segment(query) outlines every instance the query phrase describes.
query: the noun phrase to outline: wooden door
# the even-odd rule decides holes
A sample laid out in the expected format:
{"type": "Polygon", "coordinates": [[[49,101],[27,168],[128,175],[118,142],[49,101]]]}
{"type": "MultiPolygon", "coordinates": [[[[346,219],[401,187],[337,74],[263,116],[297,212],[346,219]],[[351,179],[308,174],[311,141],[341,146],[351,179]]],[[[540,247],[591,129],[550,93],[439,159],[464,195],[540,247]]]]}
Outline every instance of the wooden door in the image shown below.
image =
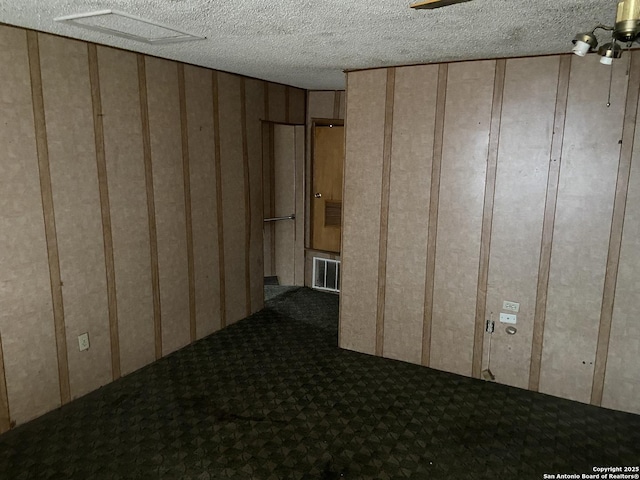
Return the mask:
{"type": "Polygon", "coordinates": [[[315,125],[313,131],[312,188],[311,192],[312,237],[312,249],[334,252],[340,252],[342,211],[342,188],[344,153],[344,127],[337,125],[315,125]]]}

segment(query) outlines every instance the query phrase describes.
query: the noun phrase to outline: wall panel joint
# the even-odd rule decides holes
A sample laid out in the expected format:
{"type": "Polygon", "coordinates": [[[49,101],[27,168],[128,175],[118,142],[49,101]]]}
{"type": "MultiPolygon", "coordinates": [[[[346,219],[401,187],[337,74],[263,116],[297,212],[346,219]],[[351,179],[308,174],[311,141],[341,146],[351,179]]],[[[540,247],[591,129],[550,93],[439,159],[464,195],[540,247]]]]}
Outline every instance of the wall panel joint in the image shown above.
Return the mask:
{"type": "Polygon", "coordinates": [[[395,80],[395,68],[388,68],[387,72],[384,129],[383,154],[382,176],[380,222],[380,234],[379,247],[377,303],[376,328],[376,342],[375,351],[376,355],[383,356],[384,352],[384,315],[386,288],[386,265],[387,259],[388,225],[390,190],[391,164],[393,120],[395,80]]]}
{"type": "Polygon", "coordinates": [[[485,191],[483,211],[480,250],[475,317],[474,340],[472,366],[472,375],[475,379],[481,376],[484,341],[484,333],[487,297],[489,265],[494,202],[501,121],[506,64],[505,59],[496,60],[492,108],[486,172],[485,191]]]}
{"type": "Polygon", "coordinates": [[[226,301],[224,247],[223,210],[222,180],[221,177],[221,158],[220,135],[219,97],[218,76],[217,71],[212,71],[213,104],[214,128],[214,148],[215,168],[216,182],[217,214],[219,266],[220,304],[220,323],[222,329],[226,326],[226,301]]]}
{"type": "Polygon", "coordinates": [[[448,64],[444,63],[438,66],[438,77],[435,118],[433,151],[431,177],[427,246],[423,328],[421,362],[423,366],[429,366],[430,362],[434,288],[435,278],[435,267],[437,236],[438,210],[443,149],[447,80],[448,74],[448,64]]]}
{"type": "Polygon", "coordinates": [[[153,182],[153,174],[148,104],[145,56],[139,53],[137,57],[138,65],[138,74],[143,144],[143,152],[145,171],[145,177],[150,246],[154,325],[155,359],[162,358],[162,335],[160,289],[158,254],[157,231],[155,212],[155,198],[153,182]]]}
{"type": "Polygon", "coordinates": [[[550,269],[558,190],[565,125],[571,63],[571,55],[561,56],[559,71],[552,140],[551,145],[544,214],[539,262],[532,342],[532,348],[529,378],[529,389],[537,391],[539,387],[543,343],[550,269]]]}
{"type": "Polygon", "coordinates": [[[38,163],[48,258],[51,289],[57,354],[60,397],[62,405],[68,403],[71,399],[65,322],[60,265],[54,207],[48,148],[48,144],[41,73],[38,33],[34,31],[27,31],[27,40],[32,96],[38,163]]]}
{"type": "Polygon", "coordinates": [[[5,372],[2,342],[2,338],[0,334],[0,434],[1,434],[7,431],[11,428],[10,415],[8,396],[5,372]]]}
{"type": "Polygon", "coordinates": [[[251,217],[252,213],[251,208],[250,175],[250,169],[248,149],[247,127],[246,92],[246,79],[242,76],[240,85],[241,103],[241,133],[242,145],[244,193],[245,215],[245,278],[246,300],[246,308],[247,316],[252,313],[251,292],[251,280],[252,276],[251,269],[251,260],[250,256],[252,232],[251,231],[251,217]]]}
{"type": "Polygon", "coordinates": [[[99,69],[96,44],[88,43],[88,56],[92,103],[98,182],[103,234],[103,243],[105,262],[110,340],[112,379],[115,380],[121,377],[120,352],[118,326],[118,319],[115,270],[109,192],[104,137],[103,118],[99,76],[99,69]]]}
{"type": "Polygon", "coordinates": [[[178,75],[179,98],[180,110],[181,138],[183,177],[183,183],[185,212],[187,259],[189,301],[190,335],[190,341],[193,342],[197,339],[195,280],[195,268],[192,213],[191,194],[190,160],[189,147],[188,124],[186,94],[184,64],[177,63],[178,75]]]}

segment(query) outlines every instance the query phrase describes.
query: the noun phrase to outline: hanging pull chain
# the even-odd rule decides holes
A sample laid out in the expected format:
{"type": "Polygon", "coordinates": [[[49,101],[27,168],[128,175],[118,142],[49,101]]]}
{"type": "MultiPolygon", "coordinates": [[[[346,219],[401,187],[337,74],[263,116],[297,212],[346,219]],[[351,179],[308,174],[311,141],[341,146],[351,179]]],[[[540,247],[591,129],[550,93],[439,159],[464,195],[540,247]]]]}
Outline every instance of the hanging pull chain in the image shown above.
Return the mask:
{"type": "Polygon", "coordinates": [[[608,109],[609,108],[611,104],[611,97],[612,85],[613,69],[613,65],[611,65],[610,68],[610,76],[609,80],[608,97],[606,105],[608,109]]]}

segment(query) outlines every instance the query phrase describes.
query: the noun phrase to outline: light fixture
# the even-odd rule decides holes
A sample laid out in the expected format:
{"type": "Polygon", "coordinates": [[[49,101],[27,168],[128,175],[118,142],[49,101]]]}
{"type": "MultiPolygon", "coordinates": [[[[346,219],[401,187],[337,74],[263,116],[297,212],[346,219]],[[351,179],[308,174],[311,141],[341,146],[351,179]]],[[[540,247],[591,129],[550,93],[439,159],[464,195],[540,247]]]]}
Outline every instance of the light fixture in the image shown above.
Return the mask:
{"type": "Polygon", "coordinates": [[[640,41],[640,0],[623,0],[618,3],[617,8],[616,18],[614,26],[610,26],[599,24],[589,32],[577,34],[573,40],[574,46],[571,51],[579,56],[584,56],[589,52],[597,50],[598,41],[594,32],[599,29],[611,32],[612,40],[598,49],[598,54],[602,56],[601,63],[611,66],[613,59],[621,58],[622,48],[618,45],[618,41],[625,43],[630,47],[633,42],[640,41]]]}
{"type": "Polygon", "coordinates": [[[585,56],[591,49],[595,49],[598,43],[597,39],[593,33],[594,32],[589,32],[585,33],[581,33],[576,35],[573,41],[574,45],[572,52],[579,56],[585,56]]]}
{"type": "Polygon", "coordinates": [[[622,53],[622,49],[614,39],[613,41],[605,44],[599,48],[598,53],[601,57],[600,62],[605,65],[611,65],[613,60],[621,57],[622,53]]]}

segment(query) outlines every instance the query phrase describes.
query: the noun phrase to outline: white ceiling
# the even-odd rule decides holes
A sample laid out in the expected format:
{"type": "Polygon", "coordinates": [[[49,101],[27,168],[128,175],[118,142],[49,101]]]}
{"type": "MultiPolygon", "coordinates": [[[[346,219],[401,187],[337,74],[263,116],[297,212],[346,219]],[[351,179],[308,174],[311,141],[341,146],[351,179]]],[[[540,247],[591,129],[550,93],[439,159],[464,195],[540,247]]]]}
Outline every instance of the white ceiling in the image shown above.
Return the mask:
{"type": "Polygon", "coordinates": [[[0,0],[0,22],[49,32],[217,69],[310,89],[344,89],[344,70],[396,65],[470,59],[520,56],[567,52],[575,33],[593,28],[599,22],[611,24],[615,18],[616,0],[477,0],[436,10],[414,10],[407,8],[412,0],[265,0],[0,0]],[[116,9],[208,38],[200,41],[162,45],[151,45],[54,22],[54,17],[104,9],[116,9]]]}

